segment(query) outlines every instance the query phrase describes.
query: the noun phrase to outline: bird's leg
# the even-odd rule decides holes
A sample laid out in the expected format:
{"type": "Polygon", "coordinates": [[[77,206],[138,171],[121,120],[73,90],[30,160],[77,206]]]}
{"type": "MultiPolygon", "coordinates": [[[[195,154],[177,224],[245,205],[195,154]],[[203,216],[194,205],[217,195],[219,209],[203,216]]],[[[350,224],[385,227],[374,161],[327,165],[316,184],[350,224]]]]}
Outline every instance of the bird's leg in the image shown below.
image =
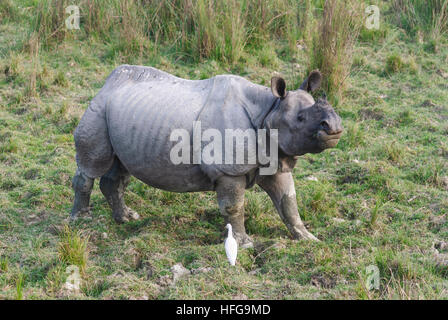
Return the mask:
{"type": "Polygon", "coordinates": [[[260,187],[266,191],[272,200],[281,218],[295,239],[319,240],[306,229],[302,221],[298,212],[295,188],[291,172],[278,172],[274,175],[268,176],[260,176],[257,182],[260,186],[260,187]]]}
{"type": "Polygon", "coordinates": [[[252,247],[253,243],[249,236],[246,233],[244,225],[244,196],[246,183],[246,179],[244,176],[238,177],[223,176],[216,181],[216,189],[219,207],[221,212],[227,223],[231,224],[235,238],[242,248],[252,247]]]}

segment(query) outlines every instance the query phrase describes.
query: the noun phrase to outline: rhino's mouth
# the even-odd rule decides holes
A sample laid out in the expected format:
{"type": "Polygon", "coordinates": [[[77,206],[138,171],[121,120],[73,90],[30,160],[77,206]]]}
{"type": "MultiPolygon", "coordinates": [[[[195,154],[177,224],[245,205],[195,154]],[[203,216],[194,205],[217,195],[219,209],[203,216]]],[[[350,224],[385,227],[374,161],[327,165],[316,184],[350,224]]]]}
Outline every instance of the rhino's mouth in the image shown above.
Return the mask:
{"type": "Polygon", "coordinates": [[[334,134],[327,134],[324,130],[320,130],[317,134],[317,139],[318,137],[320,147],[323,149],[332,148],[336,146],[337,145],[342,134],[342,131],[338,133],[334,134]]]}

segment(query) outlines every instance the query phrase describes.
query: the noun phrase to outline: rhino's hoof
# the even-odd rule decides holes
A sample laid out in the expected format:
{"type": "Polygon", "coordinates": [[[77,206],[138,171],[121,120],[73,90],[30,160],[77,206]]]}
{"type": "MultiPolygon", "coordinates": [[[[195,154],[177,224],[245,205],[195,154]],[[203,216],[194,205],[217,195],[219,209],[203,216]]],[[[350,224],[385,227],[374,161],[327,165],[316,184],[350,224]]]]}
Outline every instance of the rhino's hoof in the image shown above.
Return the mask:
{"type": "Polygon", "coordinates": [[[138,220],[140,217],[138,213],[133,210],[126,207],[126,208],[123,213],[122,211],[120,214],[114,214],[114,220],[118,223],[125,223],[134,220],[138,220]]]}
{"type": "Polygon", "coordinates": [[[307,230],[305,226],[301,223],[294,226],[290,225],[287,225],[288,228],[292,235],[294,239],[299,240],[306,240],[317,241],[319,242],[320,240],[307,230]]]}
{"type": "Polygon", "coordinates": [[[235,237],[238,243],[239,247],[243,249],[248,248],[253,248],[253,242],[251,238],[246,234],[235,234],[235,237]]]}
{"type": "Polygon", "coordinates": [[[88,214],[90,214],[90,207],[86,207],[88,208],[84,208],[77,211],[72,211],[70,214],[70,221],[74,221],[78,219],[79,215],[88,214]]]}
{"type": "Polygon", "coordinates": [[[128,208],[127,211],[127,215],[129,220],[136,220],[140,219],[140,217],[138,213],[133,210],[132,210],[128,208]]]}
{"type": "Polygon", "coordinates": [[[304,239],[318,242],[320,242],[320,240],[312,234],[311,233],[304,239]]]}
{"type": "Polygon", "coordinates": [[[320,240],[311,233],[306,230],[300,230],[295,236],[296,239],[301,240],[301,239],[315,241],[320,242],[320,240]]]}

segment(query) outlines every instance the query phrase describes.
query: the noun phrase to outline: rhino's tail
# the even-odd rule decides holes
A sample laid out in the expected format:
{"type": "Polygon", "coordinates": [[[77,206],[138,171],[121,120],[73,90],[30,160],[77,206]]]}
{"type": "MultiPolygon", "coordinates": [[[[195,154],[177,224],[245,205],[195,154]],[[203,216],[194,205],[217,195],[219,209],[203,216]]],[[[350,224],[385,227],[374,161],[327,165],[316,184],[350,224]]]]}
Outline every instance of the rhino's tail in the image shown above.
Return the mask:
{"type": "Polygon", "coordinates": [[[96,178],[105,174],[112,166],[115,156],[109,137],[104,104],[96,97],[91,102],[88,108],[81,119],[75,131],[74,136],[76,151],[76,160],[80,171],[84,174],[91,178],[96,178]]]}

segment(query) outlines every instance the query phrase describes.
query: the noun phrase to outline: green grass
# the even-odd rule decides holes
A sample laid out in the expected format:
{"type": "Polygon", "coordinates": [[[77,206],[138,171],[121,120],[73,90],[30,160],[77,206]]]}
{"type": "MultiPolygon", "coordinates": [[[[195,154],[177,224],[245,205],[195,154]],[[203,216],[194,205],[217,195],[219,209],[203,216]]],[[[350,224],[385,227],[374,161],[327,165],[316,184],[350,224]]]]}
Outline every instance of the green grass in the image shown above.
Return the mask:
{"type": "Polygon", "coordinates": [[[406,29],[409,33],[414,34],[421,32],[424,32],[429,35],[431,40],[438,40],[448,32],[448,0],[429,0],[425,1],[417,0],[393,0],[392,3],[398,25],[406,29]]]}
{"type": "MultiPolygon", "coordinates": [[[[150,65],[184,78],[201,79],[224,73],[238,74],[258,84],[268,85],[274,72],[282,73],[292,90],[301,83],[311,60],[309,50],[296,47],[296,41],[302,40],[301,29],[294,30],[286,16],[276,19],[263,31],[261,22],[245,18],[244,29],[251,37],[234,57],[231,51],[199,56],[190,39],[197,39],[195,32],[185,34],[185,41],[176,40],[175,25],[160,25],[158,43],[153,35],[130,49],[113,24],[97,26],[87,16],[80,31],[49,40],[48,44],[32,38],[34,1],[2,1],[0,35],[0,299],[56,299],[71,298],[64,289],[67,265],[76,265],[83,269],[81,289],[75,298],[94,299],[210,299],[215,298],[294,299],[446,299],[448,295],[447,267],[439,265],[434,256],[432,243],[448,239],[448,126],[448,101],[446,80],[448,52],[446,36],[437,39],[437,50],[428,50],[427,43],[416,41],[411,32],[400,27],[386,2],[378,1],[385,22],[377,33],[362,32],[353,49],[355,58],[345,92],[336,108],[343,121],[345,132],[338,146],[322,153],[300,157],[294,170],[298,207],[306,225],[322,242],[293,241],[265,192],[256,187],[246,192],[246,229],[255,241],[255,248],[240,250],[236,268],[229,268],[223,248],[224,219],[220,216],[215,193],[176,194],[154,189],[133,178],[125,196],[127,204],[141,215],[141,220],[121,225],[114,223],[109,208],[96,182],[91,200],[92,212],[66,227],[73,198],[71,179],[76,169],[73,131],[89,102],[102,86],[108,74],[121,63],[150,65]],[[210,268],[208,272],[195,273],[169,286],[170,267],[180,262],[188,269],[210,268]],[[380,269],[380,289],[369,291],[365,286],[366,268],[374,264],[380,269]],[[398,55],[403,67],[395,72],[385,72],[390,59],[398,55]],[[165,36],[174,39],[174,45],[161,41],[165,36]]],[[[271,1],[265,6],[256,8],[268,22],[283,11],[271,1]]],[[[323,1],[307,1],[314,9],[309,12],[307,29],[320,17],[323,1]]],[[[176,13],[165,8],[153,23],[175,19],[176,13]]],[[[101,12],[92,12],[106,20],[108,7],[104,6],[101,12]]],[[[216,22],[219,29],[226,19],[216,22]]]]}
{"type": "Polygon", "coordinates": [[[23,287],[25,279],[25,275],[21,273],[20,272],[17,276],[16,283],[16,295],[15,299],[18,300],[22,300],[23,298],[23,287]]]}
{"type": "Polygon", "coordinates": [[[68,265],[74,265],[80,268],[80,272],[84,272],[87,265],[88,255],[88,238],[84,238],[80,232],[75,232],[71,230],[69,226],[64,226],[63,230],[60,233],[60,239],[58,248],[58,252],[60,260],[68,265]]]}

